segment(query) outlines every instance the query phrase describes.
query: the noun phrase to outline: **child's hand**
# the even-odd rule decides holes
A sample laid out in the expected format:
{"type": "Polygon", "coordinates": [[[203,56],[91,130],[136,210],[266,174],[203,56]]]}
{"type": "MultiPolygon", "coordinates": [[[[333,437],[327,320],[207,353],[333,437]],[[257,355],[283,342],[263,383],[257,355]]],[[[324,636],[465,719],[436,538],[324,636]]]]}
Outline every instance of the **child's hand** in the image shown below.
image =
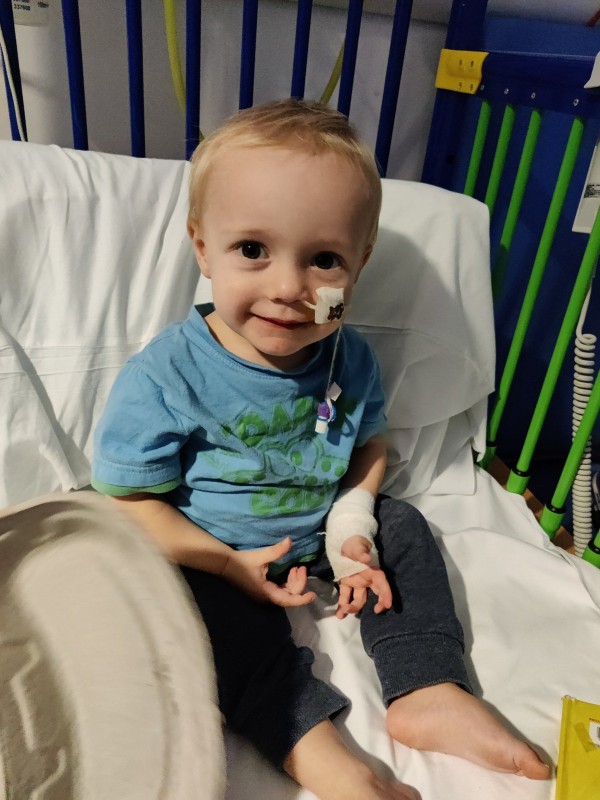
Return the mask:
{"type": "MultiPolygon", "coordinates": [[[[392,604],[392,595],[390,587],[384,572],[378,566],[372,566],[340,580],[340,590],[336,615],[341,620],[349,614],[356,614],[364,607],[367,597],[367,592],[369,588],[375,593],[378,599],[374,609],[375,613],[379,613],[390,608],[392,604]]],[[[371,543],[365,538],[361,536],[352,536],[345,541],[342,547],[342,555],[364,564],[371,564],[372,560],[370,555],[371,543]]]]}
{"type": "Polygon", "coordinates": [[[353,560],[370,565],[372,565],[372,561],[370,553],[372,546],[370,541],[363,536],[355,535],[346,539],[343,544],[341,550],[341,554],[353,560]]]}
{"type": "Polygon", "coordinates": [[[282,558],[292,547],[292,539],[288,537],[274,545],[257,550],[233,551],[221,575],[258,602],[270,602],[279,606],[286,607],[306,605],[313,601],[316,596],[314,592],[306,592],[307,574],[305,567],[295,567],[290,570],[286,584],[282,587],[267,579],[268,564],[282,558]]]}

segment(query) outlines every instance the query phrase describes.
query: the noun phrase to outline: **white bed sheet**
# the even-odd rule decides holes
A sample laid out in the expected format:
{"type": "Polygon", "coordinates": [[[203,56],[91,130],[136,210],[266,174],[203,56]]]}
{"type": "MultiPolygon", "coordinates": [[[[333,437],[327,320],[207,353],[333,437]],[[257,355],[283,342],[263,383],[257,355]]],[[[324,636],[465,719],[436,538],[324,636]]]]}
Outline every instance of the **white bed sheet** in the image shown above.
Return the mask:
{"type": "MultiPolygon", "coordinates": [[[[487,473],[463,463],[461,470],[470,469],[477,489],[472,495],[423,494],[410,499],[428,518],[445,559],[459,617],[465,630],[467,667],[477,696],[482,697],[517,734],[535,746],[546,761],[556,764],[562,696],[569,695],[600,704],[600,571],[551,544],[520,496],[507,494],[487,473]]],[[[351,709],[335,722],[343,737],[384,774],[388,772],[419,790],[423,800],[551,800],[554,796],[554,778],[543,782],[492,772],[456,757],[415,751],[391,741],[385,730],[385,718],[374,667],[363,651],[356,618],[335,619],[335,594],[327,584],[311,578],[319,600],[309,609],[292,609],[290,616],[297,641],[312,647],[316,654],[315,671],[352,699],[351,709]]],[[[308,800],[314,796],[273,771],[239,738],[226,734],[229,780],[226,800],[308,800]]]]}

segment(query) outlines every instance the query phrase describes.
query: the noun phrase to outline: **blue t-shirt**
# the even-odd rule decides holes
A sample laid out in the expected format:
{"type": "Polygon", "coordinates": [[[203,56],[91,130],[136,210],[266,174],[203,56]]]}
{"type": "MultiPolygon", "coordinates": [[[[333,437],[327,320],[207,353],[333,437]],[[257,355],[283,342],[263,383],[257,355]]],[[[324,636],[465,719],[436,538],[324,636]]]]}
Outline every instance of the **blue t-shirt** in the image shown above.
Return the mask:
{"type": "Polygon", "coordinates": [[[295,543],[289,557],[295,559],[318,552],[321,546],[318,536],[354,449],[385,429],[384,401],[378,366],[370,347],[354,329],[343,327],[332,377],[343,391],[336,403],[337,415],[326,434],[315,433],[317,405],[324,398],[335,340],[335,333],[315,345],[310,359],[295,370],[285,372],[254,364],[232,355],[214,340],[203,318],[214,308],[210,304],[192,308],[187,320],[170,326],[125,364],[113,386],[95,436],[92,486],[107,494],[124,495],[139,491],[164,493],[164,498],[205,530],[238,550],[267,546],[290,534],[295,543]]]}

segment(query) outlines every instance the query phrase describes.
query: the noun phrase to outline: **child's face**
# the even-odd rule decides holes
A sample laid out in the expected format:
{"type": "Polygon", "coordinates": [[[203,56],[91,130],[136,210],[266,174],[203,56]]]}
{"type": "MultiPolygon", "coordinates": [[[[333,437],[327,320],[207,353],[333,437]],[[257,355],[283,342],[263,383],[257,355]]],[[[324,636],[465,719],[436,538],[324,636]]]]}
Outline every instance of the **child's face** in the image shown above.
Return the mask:
{"type": "Polygon", "coordinates": [[[322,324],[314,323],[314,311],[305,306],[303,301],[316,302],[316,288],[323,286],[344,288],[345,304],[349,303],[353,287],[370,253],[368,238],[372,222],[366,181],[356,167],[334,154],[311,155],[280,148],[240,148],[219,156],[209,174],[200,221],[190,226],[196,256],[203,274],[211,279],[215,312],[205,318],[215,338],[229,351],[251,362],[286,370],[297,366],[309,357],[311,345],[332,333],[342,323],[338,321],[322,324]]]}

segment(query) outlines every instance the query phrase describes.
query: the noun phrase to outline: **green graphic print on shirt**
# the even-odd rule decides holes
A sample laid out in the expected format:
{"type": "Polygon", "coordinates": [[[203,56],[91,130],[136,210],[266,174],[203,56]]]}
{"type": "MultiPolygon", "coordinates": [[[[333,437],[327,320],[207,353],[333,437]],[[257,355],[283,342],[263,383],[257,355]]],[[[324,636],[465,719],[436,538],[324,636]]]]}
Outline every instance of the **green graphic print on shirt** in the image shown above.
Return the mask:
{"type": "MultiPolygon", "coordinates": [[[[251,510],[256,516],[266,517],[301,513],[330,503],[337,490],[337,484],[347,470],[348,458],[340,458],[326,453],[324,436],[307,435],[307,431],[313,431],[316,417],[316,402],[311,396],[296,399],[290,415],[282,404],[275,404],[270,421],[254,411],[243,412],[232,422],[221,427],[221,433],[225,438],[234,437],[246,448],[252,449],[255,459],[258,455],[262,463],[258,469],[245,469],[222,473],[222,479],[232,483],[253,485],[257,490],[252,494],[250,502],[251,510]]],[[[338,406],[337,426],[355,403],[347,402],[338,406]]],[[[246,458],[241,452],[239,458],[246,458]]],[[[219,450],[215,455],[219,460],[219,450]]]]}

